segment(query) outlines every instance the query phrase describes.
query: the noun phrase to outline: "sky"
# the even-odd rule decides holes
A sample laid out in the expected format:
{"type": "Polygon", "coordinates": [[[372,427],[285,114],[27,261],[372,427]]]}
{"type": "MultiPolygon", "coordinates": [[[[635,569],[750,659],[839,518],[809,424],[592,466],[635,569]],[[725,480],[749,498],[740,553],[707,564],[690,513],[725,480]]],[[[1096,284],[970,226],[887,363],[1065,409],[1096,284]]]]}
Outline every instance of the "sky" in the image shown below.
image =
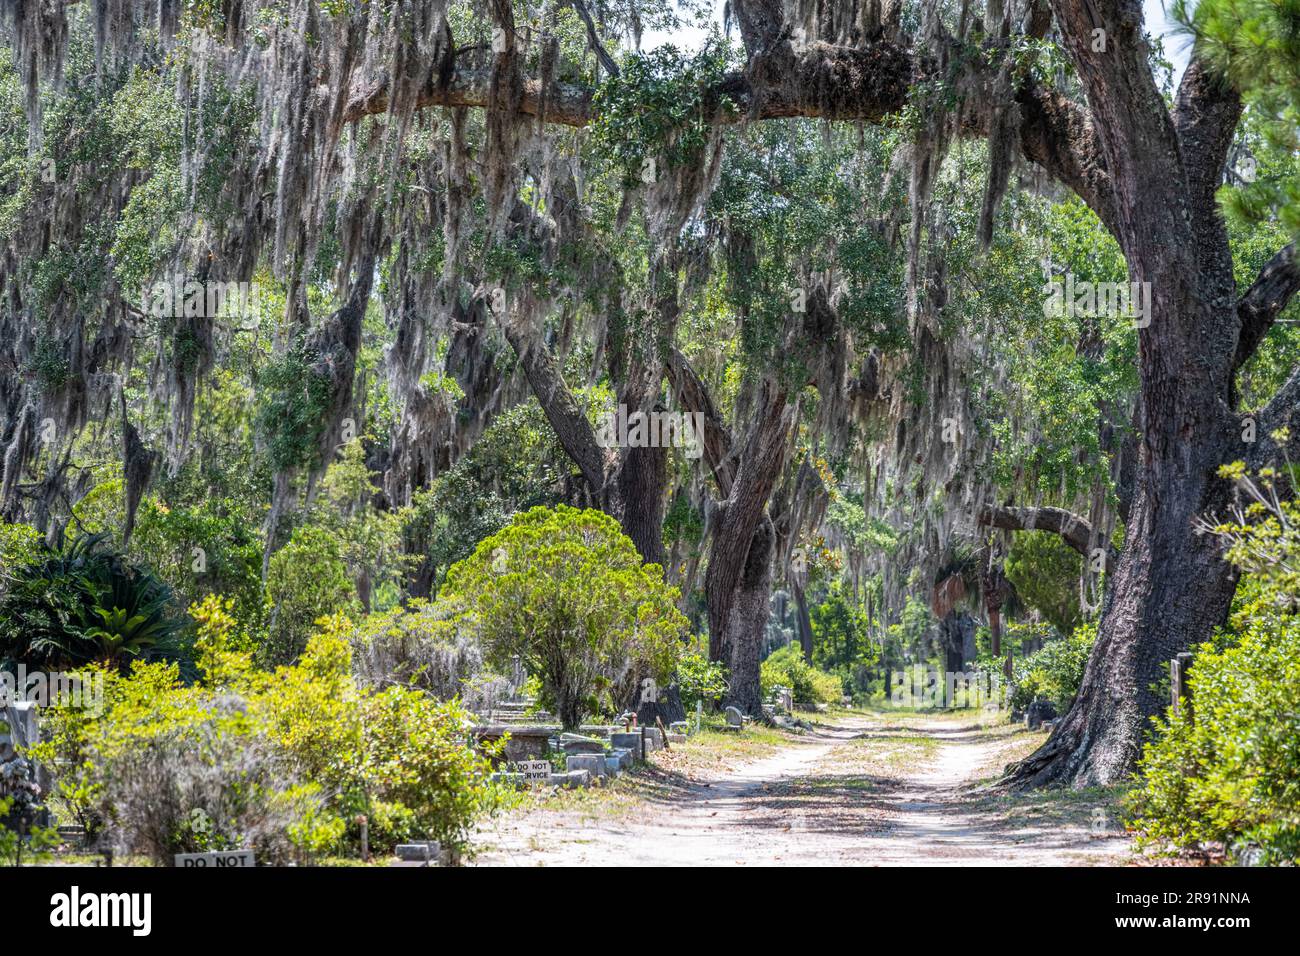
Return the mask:
{"type": "MultiPolygon", "coordinates": [[[[1152,34],[1167,37],[1165,53],[1175,66],[1175,83],[1179,80],[1187,62],[1189,51],[1186,39],[1174,35],[1174,27],[1169,21],[1165,12],[1168,0],[1143,0],[1144,15],[1147,28],[1152,34]]],[[[682,49],[698,49],[707,33],[702,28],[691,27],[675,31],[649,31],[642,37],[642,50],[650,50],[670,42],[682,49]]],[[[718,0],[714,8],[714,21],[720,25],[722,21],[723,0],[718,0]]]]}

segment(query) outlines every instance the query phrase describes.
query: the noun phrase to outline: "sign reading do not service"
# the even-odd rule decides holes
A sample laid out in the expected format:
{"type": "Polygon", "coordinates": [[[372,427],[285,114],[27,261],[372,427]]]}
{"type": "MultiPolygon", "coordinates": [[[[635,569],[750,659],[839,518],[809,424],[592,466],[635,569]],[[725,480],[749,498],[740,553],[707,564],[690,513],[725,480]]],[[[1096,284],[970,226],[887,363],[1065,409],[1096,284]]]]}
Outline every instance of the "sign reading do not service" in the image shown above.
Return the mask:
{"type": "Polygon", "coordinates": [[[250,850],[234,850],[225,852],[209,853],[179,854],[174,855],[174,865],[178,867],[191,868],[222,868],[255,867],[254,852],[250,850]]]}

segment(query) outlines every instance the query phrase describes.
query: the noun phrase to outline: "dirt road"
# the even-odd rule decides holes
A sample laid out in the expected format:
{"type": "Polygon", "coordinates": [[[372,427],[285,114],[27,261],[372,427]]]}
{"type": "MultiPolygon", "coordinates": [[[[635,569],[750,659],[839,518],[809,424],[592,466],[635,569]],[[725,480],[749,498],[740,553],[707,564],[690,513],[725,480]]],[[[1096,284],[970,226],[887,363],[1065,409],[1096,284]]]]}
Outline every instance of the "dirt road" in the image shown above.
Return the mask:
{"type": "Polygon", "coordinates": [[[1082,865],[1128,861],[1128,839],[1119,830],[1109,794],[1000,795],[976,789],[976,782],[994,775],[1003,764],[1033,748],[1043,737],[1003,726],[985,726],[977,716],[927,718],[876,714],[843,718],[803,738],[784,741],[774,754],[695,779],[674,774],[648,796],[594,795],[580,807],[536,809],[508,814],[480,832],[478,865],[1082,865]]]}

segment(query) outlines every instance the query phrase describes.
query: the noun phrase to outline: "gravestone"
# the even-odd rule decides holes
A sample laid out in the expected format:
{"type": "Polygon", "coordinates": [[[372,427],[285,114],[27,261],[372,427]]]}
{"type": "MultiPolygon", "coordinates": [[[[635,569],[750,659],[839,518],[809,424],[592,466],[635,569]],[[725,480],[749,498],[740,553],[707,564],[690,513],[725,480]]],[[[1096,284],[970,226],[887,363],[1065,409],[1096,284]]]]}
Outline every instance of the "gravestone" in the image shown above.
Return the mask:
{"type": "Polygon", "coordinates": [[[669,726],[669,732],[677,734],[686,735],[690,733],[690,723],[685,720],[672,722],[669,726]]]}
{"type": "Polygon", "coordinates": [[[1050,701],[1040,699],[1032,702],[1027,709],[1025,720],[1029,730],[1039,730],[1044,721],[1053,720],[1058,716],[1056,709],[1050,701]]]}
{"type": "Polygon", "coordinates": [[[395,849],[395,855],[401,860],[408,862],[422,862],[431,865],[444,863],[444,855],[439,840],[406,844],[399,844],[395,849]]]}
{"type": "MultiPolygon", "coordinates": [[[[40,743],[38,715],[38,706],[35,702],[9,700],[0,710],[0,764],[14,759],[19,749],[26,749],[40,743]]],[[[31,762],[35,782],[43,794],[49,794],[53,786],[52,775],[43,765],[31,762]]]]}
{"type": "Polygon", "coordinates": [[[591,773],[586,770],[575,770],[552,774],[548,781],[551,786],[567,788],[576,788],[588,786],[591,780],[591,773]]]}
{"type": "Polygon", "coordinates": [[[502,759],[508,763],[541,758],[550,750],[550,739],[556,732],[557,728],[553,725],[518,725],[496,724],[474,727],[473,732],[476,740],[482,743],[493,743],[501,739],[506,738],[502,759]]]}
{"type": "Polygon", "coordinates": [[[614,748],[609,752],[609,757],[615,760],[620,770],[630,769],[633,765],[634,761],[634,753],[631,749],[623,748],[614,748]]]}
{"type": "Polygon", "coordinates": [[[739,709],[733,706],[728,706],[725,711],[727,725],[729,729],[739,729],[743,727],[743,714],[739,709]]]}
{"type": "Polygon", "coordinates": [[[1193,656],[1190,652],[1181,652],[1170,660],[1171,705],[1174,713],[1185,713],[1189,721],[1193,716],[1192,696],[1190,685],[1187,679],[1193,656]]]}
{"type": "Polygon", "coordinates": [[[582,753],[570,755],[566,759],[566,771],[586,771],[594,777],[607,775],[606,757],[602,754],[592,754],[582,753]]]}
{"type": "Polygon", "coordinates": [[[642,727],[642,735],[644,739],[644,745],[646,753],[658,750],[663,749],[664,743],[663,737],[661,731],[656,727],[642,727]]]}
{"type": "Polygon", "coordinates": [[[605,741],[597,738],[567,733],[562,733],[560,737],[560,745],[566,754],[605,754],[605,741]]]}
{"type": "Polygon", "coordinates": [[[36,703],[25,701],[10,701],[0,709],[0,763],[14,758],[18,748],[29,748],[39,742],[39,733],[36,703]]]}
{"type": "Polygon", "coordinates": [[[630,751],[633,760],[644,760],[644,755],[641,732],[620,733],[616,732],[610,734],[610,742],[613,749],[624,749],[630,751]]]}

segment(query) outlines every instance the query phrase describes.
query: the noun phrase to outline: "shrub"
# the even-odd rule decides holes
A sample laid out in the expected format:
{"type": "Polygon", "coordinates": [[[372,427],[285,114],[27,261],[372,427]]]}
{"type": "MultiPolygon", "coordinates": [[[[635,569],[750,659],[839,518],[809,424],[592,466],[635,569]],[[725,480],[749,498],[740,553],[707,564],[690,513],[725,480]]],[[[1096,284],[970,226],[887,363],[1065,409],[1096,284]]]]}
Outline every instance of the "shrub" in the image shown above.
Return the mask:
{"type": "Polygon", "coordinates": [[[1050,641],[1041,649],[1025,658],[1015,661],[1012,679],[1011,706],[1016,710],[1024,710],[1036,699],[1050,700],[1060,713],[1064,713],[1072,703],[1079,690],[1086,664],[1097,635],[1095,622],[1079,626],[1069,637],[1050,641]]]}
{"type": "Polygon", "coordinates": [[[395,686],[379,692],[359,686],[351,676],[350,622],[340,616],[322,621],[322,630],[310,639],[299,663],[269,672],[254,669],[248,654],[229,650],[226,642],[236,623],[213,597],[194,609],[199,622],[202,681],[184,686],[174,665],[137,664],[128,675],[107,674],[102,711],[51,708],[42,719],[46,740],[32,751],[35,759],[56,770],[57,795],[65,808],[95,832],[102,830],[118,846],[168,864],[173,853],[254,845],[266,861],[306,860],[339,847],[361,813],[369,814],[373,846],[380,849],[411,837],[438,839],[455,851],[463,847],[476,818],[496,807],[499,794],[490,781],[490,755],[475,752],[467,738],[467,715],[457,702],[438,702],[423,692],[395,686]]]}
{"type": "Polygon", "coordinates": [[[286,752],[303,778],[320,784],[331,796],[331,807],[349,822],[361,813],[369,816],[371,843],[380,849],[408,839],[436,839],[456,853],[464,848],[476,819],[497,809],[501,795],[491,782],[491,754],[477,752],[469,742],[470,717],[458,701],[438,701],[421,691],[396,686],[377,691],[357,685],[352,676],[351,649],[346,636],[353,628],[345,617],[322,620],[322,630],[312,637],[298,666],[279,668],[273,675],[255,674],[257,714],[270,735],[286,752]]]}
{"type": "Polygon", "coordinates": [[[470,709],[478,711],[490,708],[510,691],[509,681],[486,668],[481,647],[469,631],[457,628],[445,605],[431,607],[425,602],[416,600],[407,608],[370,616],[351,634],[354,673],[362,684],[378,687],[395,684],[424,689],[438,699],[461,698],[470,709]]]}
{"type": "Polygon", "coordinates": [[[682,655],[678,662],[675,680],[679,688],[683,704],[688,711],[694,710],[699,702],[703,702],[706,708],[713,709],[718,705],[728,689],[725,667],[719,662],[711,662],[701,653],[694,651],[682,655]]]}
{"type": "MultiPolygon", "coordinates": [[[[295,846],[324,803],[319,786],[298,784],[286,757],[247,722],[247,701],[233,695],[195,699],[186,694],[171,712],[166,706],[149,708],[147,723],[135,723],[119,715],[96,740],[91,758],[101,784],[100,813],[109,823],[121,849],[146,855],[158,865],[171,865],[174,854],[253,848],[264,863],[284,863],[296,857],[295,846]]],[[[342,833],[337,821],[329,821],[326,829],[342,833]]]]}
{"type": "Polygon", "coordinates": [[[1182,850],[1206,841],[1262,848],[1267,864],[1300,863],[1300,714],[1296,706],[1295,688],[1300,682],[1300,622],[1277,615],[1257,618],[1238,646],[1216,651],[1203,644],[1188,675],[1194,704],[1194,721],[1182,710],[1156,722],[1157,736],[1146,745],[1139,767],[1145,780],[1130,802],[1141,845],[1172,845],[1182,850]]]}
{"type": "Polygon", "coordinates": [[[3,590],[6,576],[15,572],[18,568],[35,563],[39,558],[41,550],[41,536],[31,525],[0,522],[0,590],[3,590]]]}
{"type": "Polygon", "coordinates": [[[271,665],[291,663],[302,653],[315,621],[331,614],[350,611],[355,606],[356,592],[342,556],[342,546],[338,537],[326,528],[308,526],[296,529],[287,544],[273,555],[268,567],[267,592],[273,607],[266,641],[256,654],[260,663],[271,665]]]}
{"type": "Polygon", "coordinates": [[[1231,543],[1226,556],[1246,572],[1228,628],[1198,648],[1189,676],[1194,719],[1183,709],[1155,721],[1156,735],[1146,745],[1139,766],[1143,782],[1129,800],[1140,845],[1191,849],[1204,842],[1218,842],[1238,851],[1257,849],[1264,864],[1300,864],[1300,714],[1295,687],[1300,684],[1300,620],[1296,615],[1296,586],[1300,581],[1299,504],[1270,500],[1272,472],[1258,475],[1263,492],[1237,465],[1226,468],[1227,475],[1245,485],[1256,502],[1239,515],[1239,523],[1213,529],[1231,543]]]}
{"type": "Polygon", "coordinates": [[[816,669],[807,663],[798,644],[792,643],[779,648],[763,661],[760,670],[760,684],[763,697],[768,698],[777,687],[786,687],[791,690],[794,703],[807,707],[823,704],[837,703],[844,693],[840,678],[816,669]]]}
{"type": "Polygon", "coordinates": [[[638,670],[664,685],[672,676],[689,623],[677,608],[679,592],[665,583],[658,565],[643,565],[639,553],[612,518],[601,512],[560,506],[554,510],[538,507],[516,517],[508,527],[480,542],[472,556],[450,568],[440,599],[455,608],[459,627],[467,628],[481,641],[489,664],[504,671],[516,657],[541,681],[542,703],[555,712],[567,729],[577,727],[586,714],[613,708],[612,688],[638,670]]]}
{"type": "Polygon", "coordinates": [[[297,782],[292,766],[250,717],[248,698],[218,689],[183,686],[176,665],[139,664],[129,676],[106,675],[103,712],[54,708],[44,726],[48,740],[32,749],[36,759],[56,769],[59,794],[92,833],[102,830],[120,851],[143,854],[159,865],[170,865],[174,854],[252,846],[266,862],[284,862],[295,856],[304,821],[311,820],[324,802],[318,788],[297,782]]]}

